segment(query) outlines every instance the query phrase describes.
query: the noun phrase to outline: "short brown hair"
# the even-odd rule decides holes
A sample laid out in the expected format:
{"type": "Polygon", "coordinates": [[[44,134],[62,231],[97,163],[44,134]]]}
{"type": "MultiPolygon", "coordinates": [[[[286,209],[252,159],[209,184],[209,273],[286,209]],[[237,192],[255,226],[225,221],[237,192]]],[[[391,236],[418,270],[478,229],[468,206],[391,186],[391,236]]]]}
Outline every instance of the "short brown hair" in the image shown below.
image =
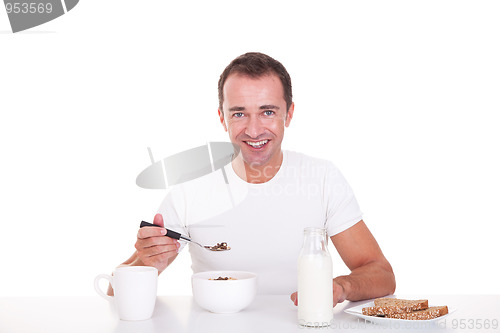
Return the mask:
{"type": "Polygon", "coordinates": [[[287,113],[292,103],[292,90],[291,79],[286,69],[280,62],[265,54],[256,52],[248,52],[234,59],[225,69],[221,75],[218,84],[219,110],[223,111],[222,107],[224,99],[223,90],[224,85],[227,79],[230,74],[236,73],[248,76],[252,78],[256,78],[270,74],[276,74],[282,83],[287,110],[287,113]]]}

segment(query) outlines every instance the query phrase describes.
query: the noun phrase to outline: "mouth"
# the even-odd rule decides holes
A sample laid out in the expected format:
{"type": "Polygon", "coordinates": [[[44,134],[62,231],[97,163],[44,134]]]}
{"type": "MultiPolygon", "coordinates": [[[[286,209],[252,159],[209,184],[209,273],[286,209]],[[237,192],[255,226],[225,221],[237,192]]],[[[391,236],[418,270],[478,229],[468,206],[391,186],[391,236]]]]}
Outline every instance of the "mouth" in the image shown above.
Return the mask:
{"type": "Polygon", "coordinates": [[[248,146],[255,150],[260,150],[264,148],[268,143],[271,140],[265,139],[267,140],[255,141],[244,141],[248,146]]]}

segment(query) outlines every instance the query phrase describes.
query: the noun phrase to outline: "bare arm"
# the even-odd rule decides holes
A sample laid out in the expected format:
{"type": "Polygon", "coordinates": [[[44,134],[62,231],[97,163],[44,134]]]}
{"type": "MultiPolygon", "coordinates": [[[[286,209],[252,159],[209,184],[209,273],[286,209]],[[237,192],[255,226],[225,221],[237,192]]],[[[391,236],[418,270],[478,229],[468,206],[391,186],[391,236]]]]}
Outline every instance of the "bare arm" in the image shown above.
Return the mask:
{"type": "MultiPolygon", "coordinates": [[[[174,260],[177,256],[180,245],[178,241],[168,237],[165,237],[165,228],[149,227],[145,227],[138,230],[137,239],[135,246],[136,250],[132,255],[132,256],[120,265],[117,267],[126,266],[149,266],[156,267],[160,275],[174,260]]],[[[164,226],[162,215],[158,214],[154,218],[153,224],[164,226]]],[[[107,295],[114,295],[111,285],[109,285],[107,295]]]]}
{"type": "MultiPolygon", "coordinates": [[[[340,286],[342,290],[338,298],[338,302],[345,300],[355,301],[383,296],[394,293],[396,285],[395,277],[391,266],[383,254],[378,244],[364,222],[362,220],[352,227],[330,238],[341,257],[351,271],[350,275],[336,277],[334,280],[334,290],[336,282],[340,286]]],[[[341,291],[337,288],[337,292],[341,291]]]]}

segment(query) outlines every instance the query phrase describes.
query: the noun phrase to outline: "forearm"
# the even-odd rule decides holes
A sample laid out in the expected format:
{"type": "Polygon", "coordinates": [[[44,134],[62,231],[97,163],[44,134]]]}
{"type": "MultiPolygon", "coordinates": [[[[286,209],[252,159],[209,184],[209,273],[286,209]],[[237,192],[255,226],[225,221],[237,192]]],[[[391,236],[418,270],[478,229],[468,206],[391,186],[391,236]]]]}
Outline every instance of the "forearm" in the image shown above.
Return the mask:
{"type": "Polygon", "coordinates": [[[356,301],[383,296],[394,293],[396,284],[394,275],[392,268],[388,262],[381,262],[375,261],[352,270],[350,275],[337,277],[333,280],[343,288],[345,300],[356,301]]]}
{"type": "MultiPolygon", "coordinates": [[[[169,237],[165,237],[166,233],[164,226],[163,218],[161,214],[156,214],[153,221],[156,226],[160,226],[162,228],[152,227],[146,227],[140,228],[137,234],[137,240],[135,244],[136,250],[131,257],[117,267],[128,266],[150,266],[158,269],[158,274],[162,273],[164,269],[171,264],[176,257],[180,247],[180,243],[176,240],[169,237]]],[[[109,296],[113,294],[113,290],[111,286],[109,286],[108,291],[109,296]]]]}
{"type": "MultiPolygon", "coordinates": [[[[141,264],[136,252],[134,252],[134,253],[131,257],[121,264],[116,267],[119,268],[117,267],[129,266],[144,266],[144,264],[141,264]]],[[[114,291],[110,283],[108,286],[107,294],[110,296],[114,296],[114,291]]]]}
{"type": "MultiPolygon", "coordinates": [[[[137,250],[132,256],[120,265],[117,267],[128,266],[154,266],[153,264],[149,265],[143,262],[138,254],[137,250]]],[[[165,268],[169,266],[177,256],[177,254],[175,254],[175,255],[166,259],[166,264],[164,268],[162,269],[157,267],[158,269],[159,274],[161,274],[165,268]]]]}
{"type": "MultiPolygon", "coordinates": [[[[131,257],[117,267],[130,266],[148,266],[141,260],[136,251],[131,257]]],[[[114,296],[114,292],[112,287],[109,283],[107,294],[110,296],[114,296]]],[[[174,257],[172,257],[168,258],[167,267],[171,264],[176,257],[175,255],[174,257]]],[[[163,270],[158,270],[158,274],[162,274],[163,270]]]]}

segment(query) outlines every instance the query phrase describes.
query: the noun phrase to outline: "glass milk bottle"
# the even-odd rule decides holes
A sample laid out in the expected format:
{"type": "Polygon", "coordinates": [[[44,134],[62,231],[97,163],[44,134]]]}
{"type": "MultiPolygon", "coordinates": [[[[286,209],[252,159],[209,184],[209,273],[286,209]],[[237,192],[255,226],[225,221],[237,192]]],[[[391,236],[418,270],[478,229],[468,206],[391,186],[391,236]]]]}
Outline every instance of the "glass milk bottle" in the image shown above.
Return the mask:
{"type": "Polygon", "coordinates": [[[298,260],[298,321],[301,326],[329,326],[333,318],[333,276],[331,256],[328,251],[327,245],[326,230],[319,228],[304,228],[304,242],[298,260]]]}

